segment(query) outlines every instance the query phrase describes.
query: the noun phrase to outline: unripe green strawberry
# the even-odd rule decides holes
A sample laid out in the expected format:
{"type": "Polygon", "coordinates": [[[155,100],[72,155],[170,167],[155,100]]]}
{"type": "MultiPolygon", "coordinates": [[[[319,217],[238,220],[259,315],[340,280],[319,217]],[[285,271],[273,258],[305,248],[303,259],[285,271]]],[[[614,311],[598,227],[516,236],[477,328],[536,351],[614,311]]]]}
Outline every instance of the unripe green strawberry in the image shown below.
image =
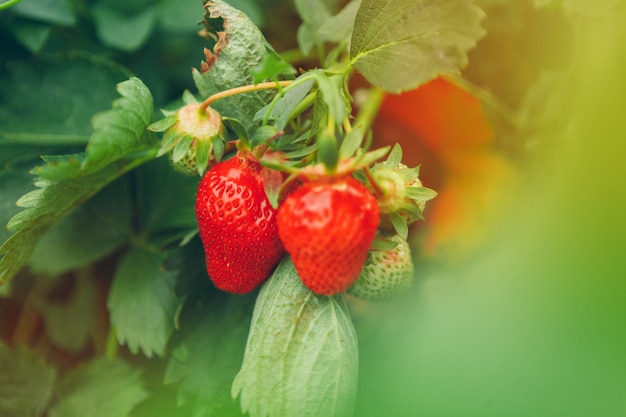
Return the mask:
{"type": "Polygon", "coordinates": [[[345,291],[357,278],[365,262],[379,223],[379,209],[374,196],[360,183],[350,175],[335,177],[325,177],[305,182],[285,199],[278,209],[277,219],[279,235],[302,281],[309,289],[316,293],[329,296],[345,291]]]}
{"type": "Polygon", "coordinates": [[[184,106],[174,113],[148,127],[151,131],[165,131],[161,147],[157,156],[167,154],[171,164],[177,171],[189,175],[203,175],[210,163],[219,161],[223,155],[225,146],[222,136],[222,124],[221,115],[215,110],[210,107],[203,108],[200,103],[191,103],[184,106]]]}
{"type": "Polygon", "coordinates": [[[396,295],[410,286],[413,280],[414,272],[410,249],[408,242],[399,235],[394,235],[390,240],[397,244],[393,248],[385,250],[370,250],[370,262],[365,265],[362,270],[360,275],[353,285],[348,289],[348,293],[362,299],[373,301],[384,300],[396,295]]]}
{"type": "Polygon", "coordinates": [[[419,166],[410,168],[400,162],[402,155],[400,147],[396,147],[391,153],[387,161],[375,165],[369,172],[371,180],[367,185],[376,196],[381,212],[381,229],[388,231],[395,231],[406,239],[409,225],[417,220],[423,219],[423,211],[427,202],[436,196],[436,192],[423,186],[419,178],[419,166]]]}

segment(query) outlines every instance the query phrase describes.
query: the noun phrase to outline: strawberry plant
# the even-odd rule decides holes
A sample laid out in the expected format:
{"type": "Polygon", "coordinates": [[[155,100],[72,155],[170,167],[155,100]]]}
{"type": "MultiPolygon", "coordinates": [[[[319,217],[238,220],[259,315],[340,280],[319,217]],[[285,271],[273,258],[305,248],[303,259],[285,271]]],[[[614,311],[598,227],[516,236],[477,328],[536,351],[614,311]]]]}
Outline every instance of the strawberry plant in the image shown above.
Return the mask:
{"type": "MultiPolygon", "coordinates": [[[[543,66],[516,59],[520,72],[543,75],[519,77],[516,90],[489,72],[502,63],[479,59],[500,35],[494,16],[517,7],[492,0],[389,0],[236,1],[212,0],[107,0],[34,2],[25,0],[0,2],[0,221],[7,228],[0,230],[0,416],[166,416],[335,417],[377,415],[400,395],[372,384],[378,335],[368,318],[415,298],[419,276],[441,264],[443,255],[431,256],[429,241],[442,247],[475,217],[489,217],[488,204],[498,186],[484,187],[483,179],[502,180],[501,188],[513,188],[519,171],[533,163],[536,149],[550,149],[557,140],[542,131],[562,132],[563,121],[554,110],[566,86],[548,81],[565,66],[558,59],[543,66]],[[368,396],[383,391],[378,408],[368,406],[368,396]],[[475,174],[477,164],[487,172],[475,174]]],[[[569,17],[584,14],[575,1],[525,5],[538,16],[559,16],[562,33],[570,33],[569,17]]]]}

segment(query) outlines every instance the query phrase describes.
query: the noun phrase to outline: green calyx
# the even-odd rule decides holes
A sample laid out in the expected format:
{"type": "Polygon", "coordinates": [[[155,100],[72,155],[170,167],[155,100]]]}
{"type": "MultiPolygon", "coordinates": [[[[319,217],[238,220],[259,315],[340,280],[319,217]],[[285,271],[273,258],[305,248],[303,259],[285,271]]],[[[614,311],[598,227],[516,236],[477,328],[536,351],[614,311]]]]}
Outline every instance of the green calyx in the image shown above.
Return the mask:
{"type": "Polygon", "coordinates": [[[176,112],[167,116],[163,119],[150,125],[148,129],[157,132],[164,132],[162,142],[157,156],[167,155],[173,167],[178,171],[187,175],[203,175],[211,162],[218,162],[223,156],[226,144],[224,143],[222,117],[217,111],[210,107],[203,108],[200,103],[189,103],[181,108],[176,112]]]}
{"type": "Polygon", "coordinates": [[[419,166],[411,168],[401,163],[402,151],[397,144],[390,153],[386,161],[376,164],[367,172],[368,180],[368,186],[377,199],[381,213],[381,228],[390,231],[394,231],[406,239],[408,232],[408,225],[423,218],[423,211],[428,201],[434,198],[437,194],[434,190],[424,187],[419,178],[419,166]]]}

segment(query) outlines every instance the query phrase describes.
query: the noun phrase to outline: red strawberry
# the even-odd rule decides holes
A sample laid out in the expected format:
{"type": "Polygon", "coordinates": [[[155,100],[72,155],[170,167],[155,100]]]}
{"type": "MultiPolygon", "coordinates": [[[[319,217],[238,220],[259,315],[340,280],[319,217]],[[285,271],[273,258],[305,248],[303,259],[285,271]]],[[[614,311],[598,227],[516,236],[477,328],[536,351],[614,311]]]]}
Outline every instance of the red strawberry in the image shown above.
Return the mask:
{"type": "Polygon", "coordinates": [[[291,256],[296,269],[304,284],[315,293],[329,296],[345,291],[358,277],[364,264],[379,223],[379,208],[375,198],[360,182],[349,176],[327,178],[320,180],[306,182],[286,198],[278,210],[278,227],[280,236],[287,251],[291,256]]]}
{"type": "Polygon", "coordinates": [[[240,294],[250,292],[263,282],[284,255],[284,248],[279,238],[276,220],[276,211],[269,202],[265,192],[261,166],[256,162],[248,159],[238,153],[235,157],[217,164],[206,172],[199,185],[196,200],[196,214],[201,239],[205,250],[207,270],[210,277],[217,287],[228,292],[240,294]]]}

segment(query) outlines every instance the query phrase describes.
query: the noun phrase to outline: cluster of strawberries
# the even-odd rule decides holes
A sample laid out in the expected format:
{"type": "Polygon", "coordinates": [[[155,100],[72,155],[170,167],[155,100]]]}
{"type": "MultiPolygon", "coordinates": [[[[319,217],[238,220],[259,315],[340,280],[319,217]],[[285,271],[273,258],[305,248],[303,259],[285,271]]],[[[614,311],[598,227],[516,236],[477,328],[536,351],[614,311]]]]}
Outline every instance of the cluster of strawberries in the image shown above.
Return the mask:
{"type": "MultiPolygon", "coordinates": [[[[418,178],[419,168],[409,169],[401,163],[402,154],[399,147],[394,148],[386,161],[368,167],[344,162],[343,169],[330,172],[321,167],[309,166],[289,176],[264,165],[256,153],[241,148],[230,158],[214,164],[205,172],[207,156],[201,157],[201,168],[195,165],[197,149],[208,148],[201,153],[207,155],[220,133],[220,128],[200,129],[185,126],[187,113],[181,112],[167,125],[162,151],[168,153],[175,166],[183,165],[181,171],[204,173],[197,192],[195,209],[201,238],[205,251],[208,275],[217,287],[228,292],[240,294],[252,291],[265,281],[282,258],[288,254],[305,286],[315,293],[328,296],[346,292],[367,300],[385,299],[408,286],[413,278],[413,266],[407,238],[409,224],[421,218],[425,202],[436,195],[433,191],[422,186],[418,178]],[[290,183],[272,205],[268,196],[268,180],[290,183]],[[180,152],[181,145],[190,152],[180,152]],[[202,144],[202,138],[211,139],[202,144]]],[[[217,126],[210,109],[210,117],[203,122],[217,126]]]]}

